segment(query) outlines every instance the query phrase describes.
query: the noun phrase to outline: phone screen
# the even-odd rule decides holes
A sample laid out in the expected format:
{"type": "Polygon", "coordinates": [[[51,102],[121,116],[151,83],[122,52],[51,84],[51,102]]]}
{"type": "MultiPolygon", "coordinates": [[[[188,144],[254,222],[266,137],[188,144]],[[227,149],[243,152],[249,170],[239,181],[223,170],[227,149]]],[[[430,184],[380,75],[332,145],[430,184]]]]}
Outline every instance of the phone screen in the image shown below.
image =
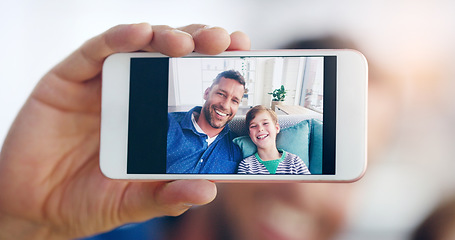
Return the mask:
{"type": "Polygon", "coordinates": [[[224,56],[202,57],[193,56],[180,58],[132,58],[130,62],[129,104],[128,117],[127,174],[270,174],[310,174],[335,175],[337,57],[333,56],[292,56],[228,57],[224,56]],[[250,124],[246,123],[246,115],[252,108],[259,105],[272,110],[275,114],[261,110],[250,118],[250,124]],[[274,149],[279,151],[279,159],[267,159],[264,154],[274,149]],[[284,101],[272,101],[274,97],[281,98],[284,89],[284,101]],[[250,172],[244,172],[245,163],[248,163],[250,172]],[[276,115],[276,124],[272,115],[276,115]],[[263,120],[258,116],[266,116],[263,120]]]}

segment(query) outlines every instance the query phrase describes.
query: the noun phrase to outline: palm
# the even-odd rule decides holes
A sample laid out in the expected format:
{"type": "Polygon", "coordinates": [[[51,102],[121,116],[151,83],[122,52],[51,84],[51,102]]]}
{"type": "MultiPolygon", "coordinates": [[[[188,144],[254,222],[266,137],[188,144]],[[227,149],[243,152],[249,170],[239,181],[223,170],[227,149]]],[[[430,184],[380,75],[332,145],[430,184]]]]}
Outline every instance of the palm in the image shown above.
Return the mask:
{"type": "MultiPolygon", "coordinates": [[[[92,94],[92,99],[83,99],[91,89],[100,90],[100,78],[96,77],[88,82],[74,83],[47,75],[37,87],[31,97],[23,108],[13,129],[18,129],[19,133],[7,143],[14,148],[4,154],[14,153],[13,157],[8,157],[6,161],[14,161],[14,171],[8,171],[0,176],[8,179],[11,184],[2,187],[7,193],[23,195],[21,202],[12,202],[8,208],[11,212],[18,210],[26,206],[28,210],[25,214],[37,222],[51,222],[54,228],[64,232],[68,231],[61,226],[76,227],[77,231],[81,230],[91,232],[90,230],[81,229],[83,225],[92,226],[98,230],[97,222],[101,223],[95,213],[102,217],[109,213],[118,213],[120,205],[119,197],[126,190],[126,183],[108,181],[101,174],[98,167],[98,163],[100,108],[100,93],[92,94]],[[22,174],[13,174],[20,170],[22,174]],[[63,96],[68,96],[64,99],[58,99],[63,96]],[[27,142],[25,146],[19,143],[27,142]]],[[[113,224],[119,224],[119,215],[111,218],[113,224]]]]}

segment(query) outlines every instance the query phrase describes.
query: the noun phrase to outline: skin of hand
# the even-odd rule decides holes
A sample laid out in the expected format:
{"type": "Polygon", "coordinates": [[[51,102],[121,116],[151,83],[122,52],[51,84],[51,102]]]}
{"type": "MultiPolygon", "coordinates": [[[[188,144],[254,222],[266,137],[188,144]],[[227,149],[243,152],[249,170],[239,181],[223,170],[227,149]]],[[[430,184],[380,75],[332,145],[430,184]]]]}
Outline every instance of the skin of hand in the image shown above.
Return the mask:
{"type": "Polygon", "coordinates": [[[65,239],[86,236],[109,230],[126,223],[142,221],[162,215],[180,215],[193,205],[201,205],[212,201],[216,195],[216,185],[208,180],[187,180],[151,182],[131,182],[108,179],[102,175],[99,167],[100,116],[101,100],[101,71],[103,62],[106,57],[117,52],[152,51],[161,53],[174,57],[183,56],[193,51],[208,54],[216,54],[228,50],[249,50],[251,41],[244,33],[236,32],[229,34],[223,28],[195,24],[175,29],[168,26],[152,26],[146,23],[127,25],[118,25],[91,39],[52,69],[41,79],[17,116],[5,140],[0,157],[0,239],[65,239]]]}

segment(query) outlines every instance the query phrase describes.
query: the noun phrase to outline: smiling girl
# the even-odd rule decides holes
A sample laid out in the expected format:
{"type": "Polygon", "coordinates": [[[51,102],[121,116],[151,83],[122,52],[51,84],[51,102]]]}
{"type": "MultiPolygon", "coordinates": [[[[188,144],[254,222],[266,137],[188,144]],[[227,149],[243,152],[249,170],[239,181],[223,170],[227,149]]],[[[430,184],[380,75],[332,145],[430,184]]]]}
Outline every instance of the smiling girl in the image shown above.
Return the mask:
{"type": "Polygon", "coordinates": [[[311,174],[306,165],[301,158],[296,155],[277,148],[276,143],[276,137],[280,130],[276,113],[272,110],[260,105],[258,105],[249,110],[246,115],[246,125],[248,128],[249,135],[252,141],[257,147],[257,152],[254,154],[242,160],[238,168],[238,173],[247,174],[311,174]]]}

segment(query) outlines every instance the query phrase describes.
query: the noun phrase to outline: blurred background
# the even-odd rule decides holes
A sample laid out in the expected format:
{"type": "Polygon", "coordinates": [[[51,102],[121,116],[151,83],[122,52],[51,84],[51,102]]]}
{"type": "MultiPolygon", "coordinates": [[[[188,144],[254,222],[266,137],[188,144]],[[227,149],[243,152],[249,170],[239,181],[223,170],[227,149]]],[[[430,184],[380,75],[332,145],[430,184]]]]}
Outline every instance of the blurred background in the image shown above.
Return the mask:
{"type": "Polygon", "coordinates": [[[299,0],[221,0],[217,1],[201,0],[188,1],[180,0],[159,1],[141,0],[122,1],[118,0],[104,1],[89,0],[69,1],[41,0],[0,1],[0,144],[2,143],[15,116],[38,80],[47,71],[89,38],[115,25],[122,23],[148,22],[152,24],[165,24],[175,27],[193,23],[200,23],[223,27],[230,32],[240,30],[251,36],[253,49],[272,49],[284,47],[295,41],[330,36],[334,36],[353,42],[358,49],[363,52],[374,67],[370,81],[369,112],[369,167],[364,178],[353,185],[355,189],[344,229],[336,239],[405,239],[423,219],[442,199],[455,194],[455,126],[455,70],[455,2],[448,0],[418,1],[406,0],[348,0],[344,1],[330,0],[315,1],[299,0]]]}

